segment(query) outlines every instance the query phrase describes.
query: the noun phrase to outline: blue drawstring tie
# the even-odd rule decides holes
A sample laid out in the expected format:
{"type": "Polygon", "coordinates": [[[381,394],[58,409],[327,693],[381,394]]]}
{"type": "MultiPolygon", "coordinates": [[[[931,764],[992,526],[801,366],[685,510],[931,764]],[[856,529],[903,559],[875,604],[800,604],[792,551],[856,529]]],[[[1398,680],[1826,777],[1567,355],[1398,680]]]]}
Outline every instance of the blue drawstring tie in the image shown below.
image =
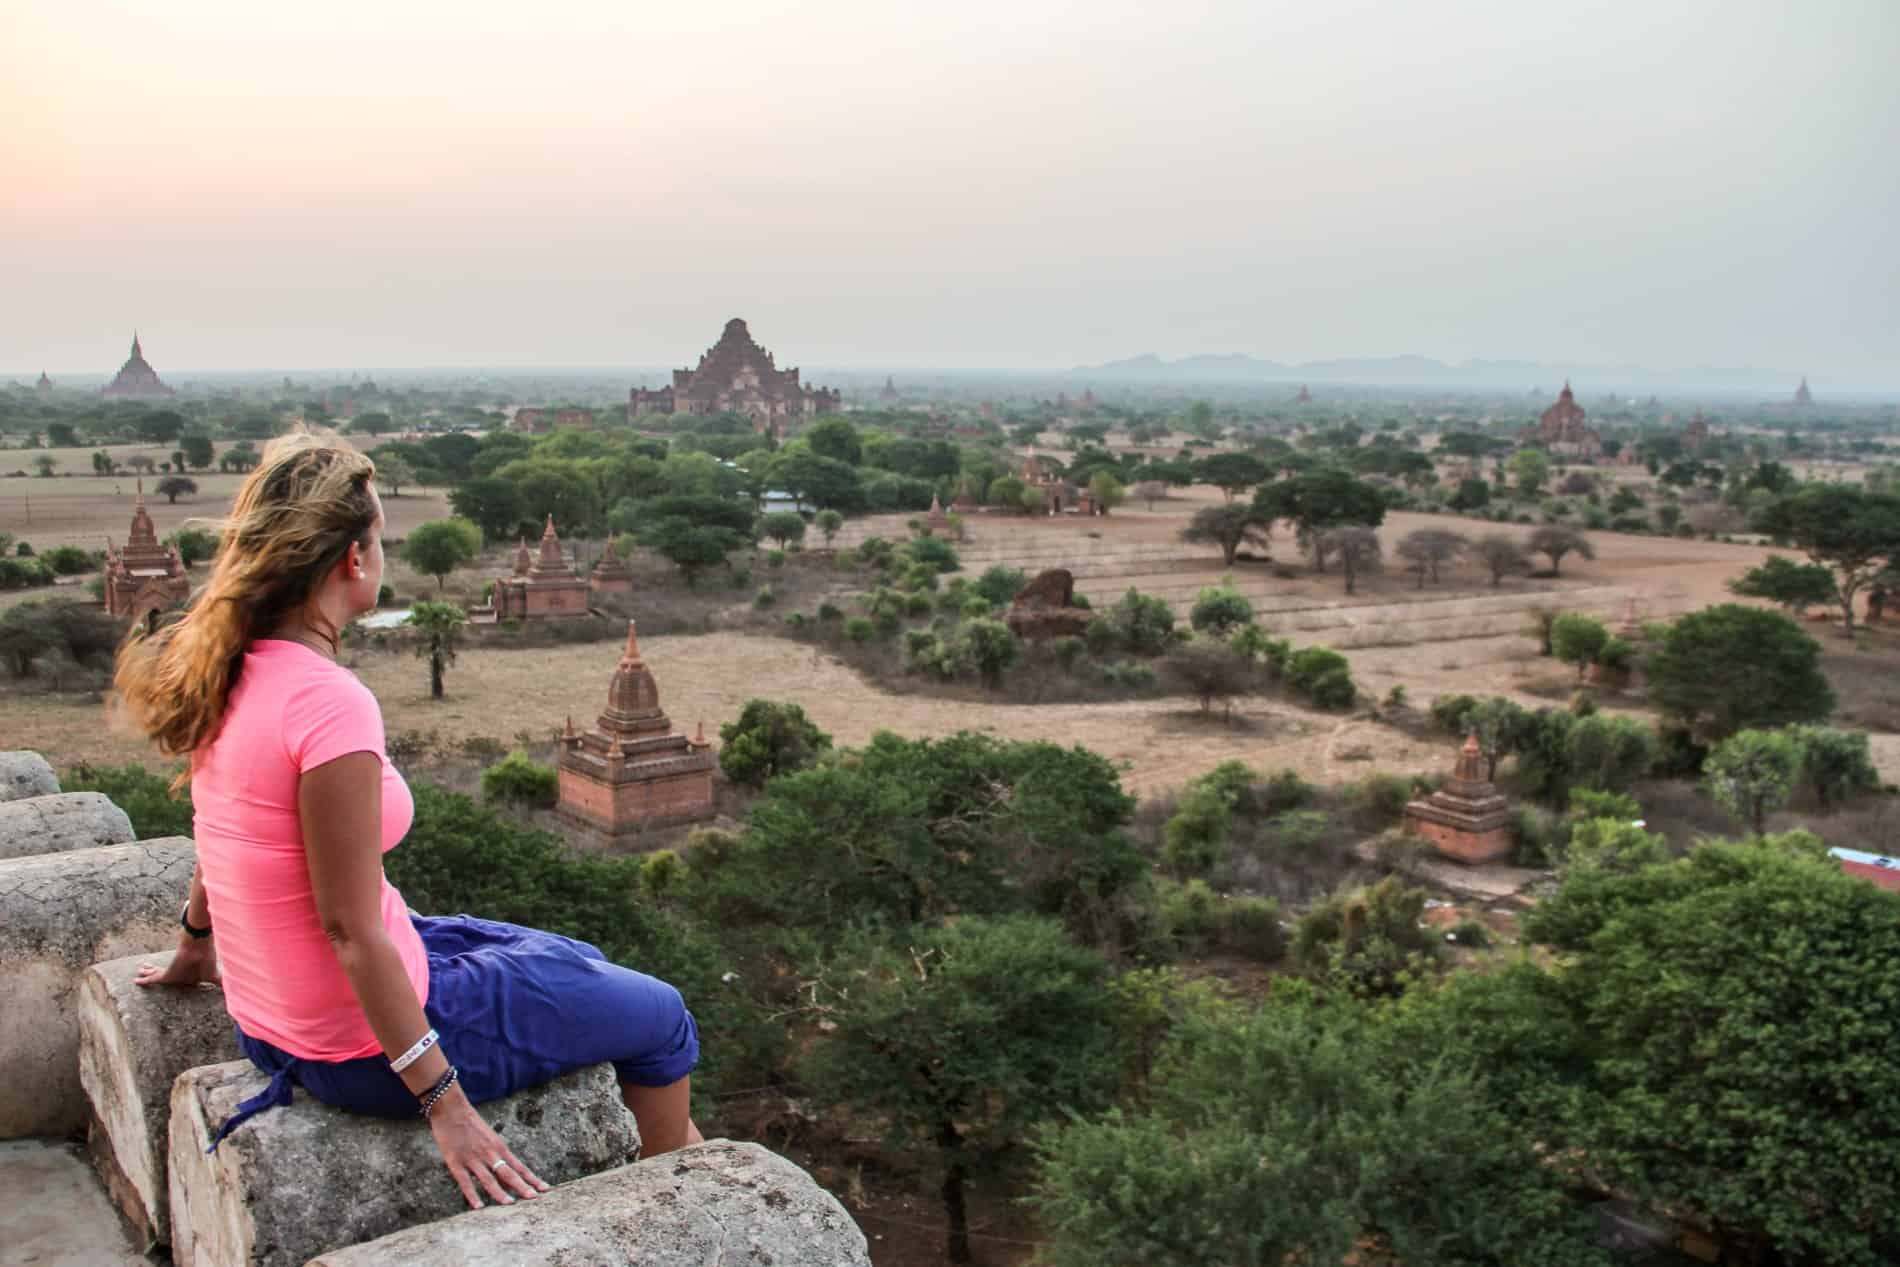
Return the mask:
{"type": "Polygon", "coordinates": [[[219,1129],[206,1150],[207,1155],[213,1153],[225,1138],[248,1119],[269,1108],[287,1106],[292,1102],[293,1092],[292,1066],[286,1063],[272,1073],[270,1081],[266,1088],[240,1103],[234,1112],[219,1129]]]}

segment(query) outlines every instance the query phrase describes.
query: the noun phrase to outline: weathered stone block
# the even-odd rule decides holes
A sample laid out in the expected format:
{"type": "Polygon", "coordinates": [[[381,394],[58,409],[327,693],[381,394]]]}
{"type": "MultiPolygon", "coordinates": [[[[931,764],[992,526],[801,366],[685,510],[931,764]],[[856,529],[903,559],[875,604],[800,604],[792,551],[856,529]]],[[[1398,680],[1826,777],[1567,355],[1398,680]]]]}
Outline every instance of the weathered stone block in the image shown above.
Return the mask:
{"type": "MultiPolygon", "coordinates": [[[[246,1061],[190,1069],[176,1080],[171,1096],[169,1184],[173,1258],[178,1267],[297,1267],[317,1255],[453,1215],[467,1206],[443,1165],[429,1129],[420,1119],[390,1120],[344,1113],[299,1092],[291,1106],[270,1109],[240,1127],[210,1155],[205,1151],[217,1129],[242,1100],[266,1087],[268,1079],[246,1061]]],[[[621,1101],[611,1065],[602,1064],[478,1109],[543,1180],[558,1184],[625,1164],[638,1150],[637,1127],[621,1101]]]]}
{"type": "Polygon", "coordinates": [[[169,948],[178,934],[177,919],[187,897],[195,853],[191,839],[178,837],[0,861],[0,1016],[8,1020],[0,1029],[0,1138],[73,1134],[85,1126],[88,1109],[78,1070],[79,1031],[75,1003],[81,976],[93,963],[169,948]]]}
{"type": "Polygon", "coordinates": [[[839,1203],[794,1164],[756,1144],[719,1140],[586,1178],[515,1206],[485,1209],[318,1256],[307,1267],[566,1267],[699,1267],[703,1264],[769,1263],[777,1267],[869,1267],[866,1238],[839,1203]]]}
{"type": "Polygon", "coordinates": [[[0,860],[132,842],[137,838],[128,816],[99,791],[50,794],[0,802],[0,860]]]}
{"type": "Polygon", "coordinates": [[[38,753],[25,750],[0,751],[0,802],[59,793],[58,779],[52,768],[38,753]]]}
{"type": "Polygon", "coordinates": [[[140,954],[94,965],[83,976],[77,998],[80,1081],[91,1104],[94,1159],[107,1188],[142,1241],[141,1250],[169,1241],[167,1168],[171,1089],[179,1074],[196,1067],[235,1060],[240,1056],[221,990],[213,986],[144,989],[134,984],[136,969],[154,957],[140,954]]]}

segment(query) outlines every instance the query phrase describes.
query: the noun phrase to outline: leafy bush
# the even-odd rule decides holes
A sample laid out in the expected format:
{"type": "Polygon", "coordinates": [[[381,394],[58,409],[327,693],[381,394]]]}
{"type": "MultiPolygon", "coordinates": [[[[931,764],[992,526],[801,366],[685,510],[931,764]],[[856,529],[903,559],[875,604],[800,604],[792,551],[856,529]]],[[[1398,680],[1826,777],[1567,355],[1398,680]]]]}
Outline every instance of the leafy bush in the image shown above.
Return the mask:
{"type": "Polygon", "coordinates": [[[1164,826],[1163,866],[1176,877],[1205,876],[1220,863],[1231,823],[1232,801],[1217,787],[1199,786],[1188,793],[1164,826]]]}
{"type": "Polygon", "coordinates": [[[1158,678],[1156,671],[1149,665],[1131,661],[1127,662],[1099,664],[1097,671],[1104,682],[1110,685],[1131,688],[1150,688],[1157,684],[1158,678]]]}
{"type": "Polygon", "coordinates": [[[933,536],[917,538],[907,543],[901,551],[912,566],[922,566],[935,573],[948,573],[960,570],[960,561],[954,546],[945,539],[933,536]]]}
{"type": "Polygon", "coordinates": [[[1278,814],[1287,810],[1297,809],[1309,803],[1318,791],[1307,783],[1293,769],[1284,769],[1268,777],[1255,791],[1261,811],[1268,814],[1278,814]]]}
{"type": "Polygon", "coordinates": [[[842,611],[836,604],[829,601],[820,602],[816,612],[817,619],[821,621],[836,621],[842,618],[842,611]]]}
{"type": "Polygon", "coordinates": [[[40,556],[41,560],[58,575],[78,575],[94,570],[97,566],[97,562],[92,554],[81,547],[66,545],[56,547],[46,551],[40,556]]]}
{"type": "Polygon", "coordinates": [[[1780,613],[1734,604],[1721,604],[1682,617],[1672,624],[1645,664],[1650,696],[1670,718],[1706,740],[1719,740],[1741,729],[1823,721],[1834,708],[1835,696],[1819,666],[1820,648],[1813,638],[1780,613]]]}
{"type": "Polygon", "coordinates": [[[1168,603],[1159,597],[1145,596],[1131,586],[1124,595],[1088,628],[1091,650],[1099,654],[1108,647],[1096,648],[1096,624],[1103,623],[1110,645],[1139,656],[1153,656],[1165,651],[1173,640],[1174,615],[1168,603]]]}
{"type": "Polygon", "coordinates": [[[875,627],[870,619],[861,616],[848,618],[843,625],[844,636],[853,643],[863,644],[869,641],[875,632],[875,627]]]}
{"type": "Polygon", "coordinates": [[[170,790],[170,779],[136,763],[117,766],[95,766],[82,762],[69,769],[61,778],[61,789],[67,792],[89,791],[103,793],[128,815],[137,839],[193,835],[193,806],[188,784],[175,795],[170,790]]]}
{"type": "Polygon", "coordinates": [[[1862,731],[1846,731],[1818,725],[1790,727],[1788,732],[1801,749],[1800,780],[1823,807],[1833,807],[1860,795],[1879,790],[1881,784],[1879,774],[1872,761],[1868,735],[1862,731]]]}
{"type": "Polygon", "coordinates": [[[984,571],[971,587],[976,593],[998,608],[1008,607],[1027,582],[1023,571],[1003,564],[995,564],[984,571]]]}
{"type": "Polygon", "coordinates": [[[30,557],[25,559],[14,559],[0,558],[0,590],[12,590],[51,585],[55,578],[54,571],[39,559],[30,557]]]}
{"type": "Polygon", "coordinates": [[[1554,617],[1551,629],[1551,645],[1553,653],[1559,660],[1576,666],[1579,679],[1596,659],[1610,639],[1609,630],[1600,620],[1578,613],[1565,613],[1554,617]]]}
{"type": "Polygon", "coordinates": [[[1804,753],[1800,741],[1788,732],[1741,730],[1715,746],[1704,767],[1709,792],[1721,806],[1750,827],[1758,835],[1764,831],[1766,814],[1787,804],[1802,769],[1804,753]]]}
{"type": "Polygon", "coordinates": [[[1418,961],[1434,955],[1438,944],[1419,926],[1426,898],[1425,890],[1405,888],[1396,877],[1389,876],[1372,886],[1335,894],[1312,907],[1296,924],[1291,955],[1309,971],[1335,981],[1357,995],[1396,994],[1402,987],[1402,978],[1418,961]]]}
{"type": "Polygon", "coordinates": [[[558,800],[559,778],[556,769],[532,761],[524,751],[518,749],[481,772],[481,786],[484,800],[501,801],[540,808],[551,808],[558,800]]]}
{"type": "Polygon", "coordinates": [[[1205,587],[1199,593],[1191,609],[1190,624],[1196,631],[1209,633],[1219,638],[1226,638],[1235,631],[1252,623],[1253,613],[1252,603],[1229,583],[1218,587],[1205,587]]]}
{"type": "Polygon", "coordinates": [[[719,759],[722,771],[731,782],[761,788],[773,777],[807,768],[833,747],[831,737],[809,720],[800,704],[748,698],[737,719],[721,727],[719,759]]]}
{"type": "Polygon", "coordinates": [[[1340,653],[1324,647],[1308,647],[1293,653],[1287,661],[1285,681],[1289,689],[1308,700],[1315,707],[1331,710],[1341,710],[1351,707],[1358,694],[1350,676],[1348,660],[1340,653]]]}

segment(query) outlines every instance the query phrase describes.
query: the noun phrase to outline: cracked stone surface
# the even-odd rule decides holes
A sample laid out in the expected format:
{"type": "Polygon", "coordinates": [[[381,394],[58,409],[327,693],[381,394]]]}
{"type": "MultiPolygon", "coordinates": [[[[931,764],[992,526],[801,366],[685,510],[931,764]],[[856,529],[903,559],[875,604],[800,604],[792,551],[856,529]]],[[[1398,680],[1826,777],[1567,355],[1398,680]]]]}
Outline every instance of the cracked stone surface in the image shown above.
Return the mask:
{"type": "Polygon", "coordinates": [[[0,861],[0,1018],[31,1018],[31,1022],[0,1025],[0,1123],[0,1139],[74,1134],[86,1124],[87,1104],[78,1070],[79,1031],[75,1001],[81,976],[93,963],[170,948],[177,935],[177,917],[187,896],[196,849],[182,836],[0,861]]]}
{"type": "Polygon", "coordinates": [[[25,750],[0,751],[0,802],[59,793],[58,779],[52,768],[38,753],[25,750]]]}
{"type": "Polygon", "coordinates": [[[140,988],[133,979],[139,965],[163,960],[163,955],[137,955],[93,965],[84,973],[77,999],[80,1032],[79,1075],[97,1126],[109,1148],[110,1156],[132,1191],[120,1195],[129,1223],[145,1234],[149,1243],[169,1243],[167,1168],[171,1089],[177,1077],[188,1069],[241,1059],[221,989],[209,984],[191,988],[140,988]]]}
{"type": "Polygon", "coordinates": [[[718,1140],[566,1184],[532,1201],[477,1211],[318,1256],[310,1267],[659,1267],[870,1267],[865,1236],[837,1201],[796,1165],[757,1144],[718,1140]]]}
{"type": "Polygon", "coordinates": [[[0,802],[0,860],[133,842],[136,835],[128,816],[101,792],[53,793],[52,794],[0,802]]]}
{"type": "MultiPolygon", "coordinates": [[[[295,1090],[292,1105],[267,1110],[245,1123],[208,1156],[209,1139],[241,1100],[263,1089],[269,1080],[246,1061],[190,1069],[175,1082],[171,1100],[169,1175],[173,1257],[180,1267],[299,1267],[317,1254],[451,1216],[467,1207],[442,1162],[430,1131],[417,1117],[393,1120],[344,1113],[295,1090]]],[[[477,1108],[486,1120],[545,1181],[560,1183],[623,1165],[638,1151],[637,1126],[621,1100],[611,1064],[601,1064],[477,1108]]]]}

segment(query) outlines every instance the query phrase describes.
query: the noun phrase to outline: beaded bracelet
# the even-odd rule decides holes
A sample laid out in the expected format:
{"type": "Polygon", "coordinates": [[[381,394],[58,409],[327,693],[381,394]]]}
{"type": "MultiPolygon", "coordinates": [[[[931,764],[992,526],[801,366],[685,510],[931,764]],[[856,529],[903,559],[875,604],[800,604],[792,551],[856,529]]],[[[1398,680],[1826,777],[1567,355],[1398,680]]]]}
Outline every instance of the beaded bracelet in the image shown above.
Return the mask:
{"type": "Polygon", "coordinates": [[[435,1028],[430,1028],[419,1040],[400,1056],[391,1060],[390,1065],[392,1072],[400,1073],[412,1064],[437,1043],[439,1036],[435,1028]]]}
{"type": "Polygon", "coordinates": [[[459,1073],[456,1067],[450,1066],[422,1101],[419,1114],[426,1118],[430,1116],[434,1107],[453,1085],[458,1081],[459,1073]]]}

